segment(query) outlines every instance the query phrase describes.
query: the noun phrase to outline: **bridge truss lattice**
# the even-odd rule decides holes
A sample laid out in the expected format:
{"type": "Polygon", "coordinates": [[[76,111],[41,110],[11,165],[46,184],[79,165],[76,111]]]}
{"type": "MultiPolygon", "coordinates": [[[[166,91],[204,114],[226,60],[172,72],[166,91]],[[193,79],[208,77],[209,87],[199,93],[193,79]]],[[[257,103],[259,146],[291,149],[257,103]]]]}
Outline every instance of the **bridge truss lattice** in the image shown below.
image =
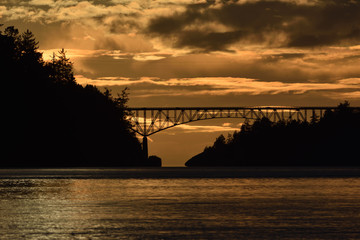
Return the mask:
{"type": "Polygon", "coordinates": [[[182,124],[203,120],[219,118],[238,118],[250,120],[260,119],[265,117],[274,122],[279,121],[287,121],[291,120],[304,121],[309,121],[313,118],[321,118],[327,110],[333,111],[337,107],[183,107],[185,108],[175,107],[171,108],[164,107],[160,108],[127,108],[131,113],[130,120],[132,124],[132,130],[145,137],[176,126],[182,124]]]}

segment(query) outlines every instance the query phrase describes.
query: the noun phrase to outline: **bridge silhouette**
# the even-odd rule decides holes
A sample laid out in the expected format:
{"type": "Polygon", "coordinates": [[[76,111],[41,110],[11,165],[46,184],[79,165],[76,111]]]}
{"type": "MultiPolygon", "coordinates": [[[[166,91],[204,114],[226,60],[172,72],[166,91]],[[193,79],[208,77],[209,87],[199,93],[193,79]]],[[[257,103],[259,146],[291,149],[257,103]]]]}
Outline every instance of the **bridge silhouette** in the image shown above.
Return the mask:
{"type": "Polygon", "coordinates": [[[323,117],[326,111],[334,111],[338,107],[278,107],[267,106],[263,107],[164,107],[144,108],[140,107],[127,109],[131,114],[130,121],[132,125],[132,130],[142,136],[143,136],[143,149],[146,159],[148,156],[148,148],[147,137],[159,132],[179,125],[202,120],[206,120],[220,118],[235,118],[251,120],[261,119],[265,117],[274,122],[279,121],[287,121],[291,120],[304,121],[309,121],[314,118],[318,119],[323,117]]]}

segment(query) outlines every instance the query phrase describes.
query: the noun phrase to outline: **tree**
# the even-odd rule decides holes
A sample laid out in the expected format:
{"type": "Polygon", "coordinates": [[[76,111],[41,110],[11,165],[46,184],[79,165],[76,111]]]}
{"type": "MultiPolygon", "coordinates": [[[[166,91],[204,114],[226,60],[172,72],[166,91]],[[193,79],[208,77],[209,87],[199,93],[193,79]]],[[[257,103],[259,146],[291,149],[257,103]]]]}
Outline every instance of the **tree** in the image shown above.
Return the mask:
{"type": "Polygon", "coordinates": [[[223,147],[224,145],[225,147],[226,141],[226,140],[223,134],[222,134],[218,137],[217,137],[215,141],[213,146],[215,149],[219,149],[223,147]]]}
{"type": "Polygon", "coordinates": [[[251,130],[251,126],[250,122],[248,118],[246,118],[244,122],[244,124],[242,124],[240,130],[241,128],[241,132],[247,132],[251,130]]]}
{"type": "Polygon", "coordinates": [[[50,78],[53,82],[57,83],[68,84],[73,84],[75,83],[75,79],[73,71],[73,64],[70,60],[70,59],[66,57],[66,51],[63,49],[58,52],[58,54],[53,53],[53,57],[51,61],[45,65],[49,68],[49,72],[50,78]]]}
{"type": "Polygon", "coordinates": [[[24,58],[28,59],[28,61],[37,62],[43,62],[42,55],[42,53],[38,52],[38,46],[39,42],[37,42],[32,32],[28,30],[21,35],[19,45],[19,49],[21,57],[24,58]]]}

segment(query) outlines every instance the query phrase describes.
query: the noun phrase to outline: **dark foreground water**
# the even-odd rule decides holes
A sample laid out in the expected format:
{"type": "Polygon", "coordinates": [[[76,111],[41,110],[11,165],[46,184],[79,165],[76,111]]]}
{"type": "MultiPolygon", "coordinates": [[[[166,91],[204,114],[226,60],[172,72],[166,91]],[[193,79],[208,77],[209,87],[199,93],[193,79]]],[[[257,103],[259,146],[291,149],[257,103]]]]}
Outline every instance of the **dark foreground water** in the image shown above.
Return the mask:
{"type": "Polygon", "coordinates": [[[84,169],[62,170],[0,170],[0,239],[360,239],[360,169],[202,169],[167,168],[163,169],[84,169]]]}

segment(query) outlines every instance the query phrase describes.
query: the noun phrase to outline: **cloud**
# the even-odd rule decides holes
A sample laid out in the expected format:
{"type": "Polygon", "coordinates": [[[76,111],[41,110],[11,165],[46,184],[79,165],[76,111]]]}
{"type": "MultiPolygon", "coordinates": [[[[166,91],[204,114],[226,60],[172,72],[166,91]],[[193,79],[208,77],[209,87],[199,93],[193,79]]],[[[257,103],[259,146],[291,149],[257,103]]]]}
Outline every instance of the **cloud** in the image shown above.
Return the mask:
{"type": "Polygon", "coordinates": [[[101,4],[97,5],[87,1],[79,2],[75,5],[62,8],[53,8],[47,11],[46,17],[50,22],[50,20],[55,21],[65,21],[81,19],[88,18],[92,18],[105,16],[117,14],[133,14],[137,12],[137,9],[128,7],[123,5],[107,6],[101,4]]]}
{"type": "Polygon", "coordinates": [[[359,100],[360,98],[360,91],[354,91],[352,92],[335,92],[327,93],[326,96],[333,99],[344,99],[353,101],[354,100],[359,100]]]}
{"type": "Polygon", "coordinates": [[[14,0],[10,1],[5,1],[3,5],[7,7],[7,20],[21,19],[27,21],[41,22],[47,24],[56,22],[73,21],[81,22],[82,20],[95,19],[104,25],[108,25],[110,27],[123,27],[126,21],[142,25],[147,18],[170,13],[175,10],[177,11],[184,8],[184,5],[193,1],[144,1],[140,0],[128,1],[117,0],[112,1],[96,0],[92,1],[84,0],[63,0],[59,1],[51,0],[35,0],[27,1],[14,0]]]}
{"type": "Polygon", "coordinates": [[[5,6],[0,6],[0,17],[1,17],[6,13],[7,9],[5,6]]]}
{"type": "Polygon", "coordinates": [[[230,95],[252,95],[269,94],[274,95],[291,93],[292,94],[303,94],[307,92],[315,91],[321,93],[329,94],[329,92],[346,91],[346,93],[342,92],[341,95],[349,94],[353,98],[357,98],[360,87],[360,78],[343,79],[339,80],[334,83],[293,83],[271,82],[266,82],[253,79],[239,78],[195,78],[173,79],[163,79],[143,77],[139,79],[119,78],[101,78],[93,80],[82,76],[76,76],[78,84],[91,84],[99,86],[128,86],[131,88],[136,87],[135,97],[139,97],[172,96],[178,95],[184,97],[193,95],[200,96],[219,95],[217,96],[230,95]],[[150,93],[147,89],[152,89],[150,93]]]}
{"type": "Polygon", "coordinates": [[[81,59],[81,65],[87,69],[98,73],[90,76],[83,72],[78,74],[85,75],[94,79],[104,76],[118,76],[132,78],[140,78],[144,76],[151,77],[157,77],[162,79],[179,78],[214,77],[227,77],[257,79],[266,82],[303,83],[312,83],[333,82],[339,79],[356,78],[360,76],[360,70],[358,66],[360,63],[360,50],[344,49],[327,49],[311,50],[307,49],[303,50],[289,49],[249,49],[245,51],[237,51],[233,53],[219,52],[207,53],[185,54],[174,56],[175,52],[162,52],[151,49],[146,53],[142,52],[128,54],[124,51],[119,59],[114,59],[114,56],[104,55],[81,59]]]}
{"type": "Polygon", "coordinates": [[[194,51],[228,51],[232,52],[250,45],[258,45],[276,47],[286,47],[307,48],[323,46],[351,46],[357,44],[360,38],[360,2],[351,0],[290,0],[277,0],[267,1],[263,0],[251,1],[244,0],[238,1],[207,1],[185,0],[180,1],[168,0],[161,1],[123,0],[103,1],[99,0],[95,1],[66,0],[62,1],[46,0],[32,0],[27,2],[19,1],[6,1],[0,10],[0,14],[5,21],[20,20],[50,24],[55,23],[67,23],[82,26],[104,35],[104,39],[92,37],[98,41],[97,47],[115,47],[119,45],[110,34],[137,35],[146,34],[140,38],[152,45],[158,38],[169,46],[181,49],[188,48],[194,51]]]}
{"type": "Polygon", "coordinates": [[[222,4],[216,2],[203,4],[190,4],[185,11],[168,16],[160,16],[152,19],[149,23],[147,30],[148,34],[162,37],[167,41],[171,40],[174,47],[187,47],[201,49],[206,51],[229,50],[233,43],[240,42],[247,44],[261,44],[266,46],[303,48],[356,43],[360,38],[360,2],[351,0],[331,1],[320,0],[316,1],[277,1],[242,1],[238,2],[226,1],[222,4]],[[220,32],[216,29],[191,29],[195,25],[200,26],[212,23],[224,26],[229,30],[220,32]]]}
{"type": "Polygon", "coordinates": [[[221,132],[230,132],[239,131],[239,127],[235,128],[228,126],[208,126],[196,125],[183,124],[176,126],[182,133],[202,133],[221,132]]]}
{"type": "Polygon", "coordinates": [[[166,58],[166,55],[163,55],[159,54],[161,55],[154,53],[156,54],[152,53],[140,53],[142,54],[138,54],[133,57],[134,60],[139,61],[154,61],[166,58]]]}
{"type": "Polygon", "coordinates": [[[38,5],[40,6],[47,5],[51,6],[54,5],[55,2],[52,0],[32,0],[28,3],[31,5],[38,5]]]}
{"type": "Polygon", "coordinates": [[[149,1],[136,0],[90,1],[71,0],[57,1],[45,0],[19,1],[6,1],[0,8],[0,14],[4,20],[25,27],[31,26],[40,43],[40,47],[47,58],[57,49],[65,48],[74,64],[75,72],[88,82],[102,86],[123,87],[125,83],[131,85],[136,99],[159,96],[190,97],[195,93],[201,96],[256,96],[263,95],[272,96],[297,95],[321,92],[322,96],[335,92],[340,96],[350,92],[353,99],[357,97],[356,90],[358,83],[349,84],[360,76],[360,48],[356,33],[359,28],[359,1],[285,0],[194,1],[190,0],[177,1],[173,0],[149,1]],[[349,82],[338,82],[339,78],[349,82]]]}

